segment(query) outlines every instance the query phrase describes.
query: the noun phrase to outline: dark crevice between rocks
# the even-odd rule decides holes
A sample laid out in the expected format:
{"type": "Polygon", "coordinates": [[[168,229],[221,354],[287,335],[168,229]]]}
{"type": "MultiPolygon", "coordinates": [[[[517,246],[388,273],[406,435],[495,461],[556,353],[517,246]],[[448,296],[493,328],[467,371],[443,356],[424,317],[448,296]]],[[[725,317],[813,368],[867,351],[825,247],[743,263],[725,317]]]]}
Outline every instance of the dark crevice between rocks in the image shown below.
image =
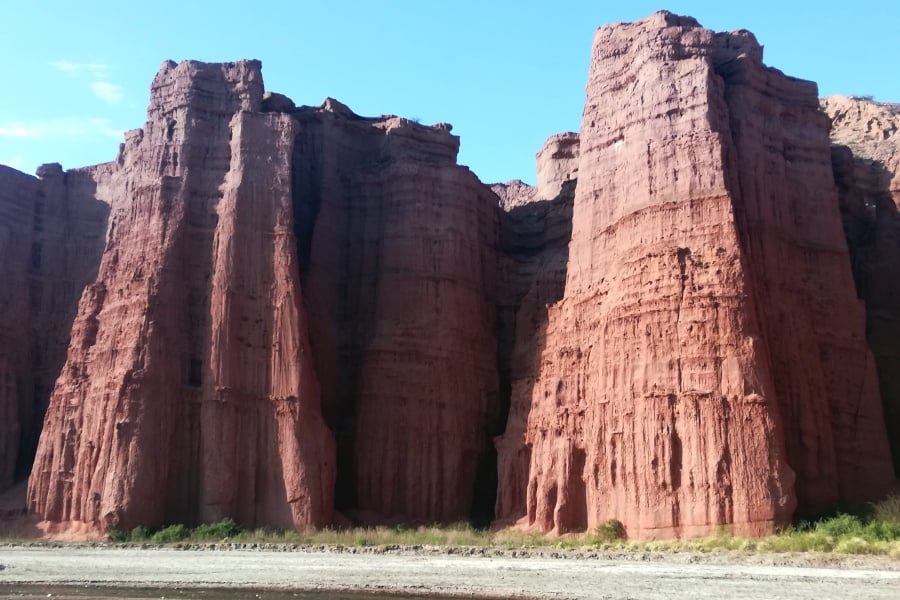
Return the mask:
{"type": "Polygon", "coordinates": [[[34,328],[29,347],[30,377],[17,382],[21,429],[14,471],[14,482],[24,482],[30,475],[54,384],[64,365],[72,329],[83,288],[96,280],[110,211],[109,204],[96,199],[96,183],[90,178],[81,178],[77,183],[77,197],[71,188],[75,186],[59,164],[39,166],[38,173],[42,178],[42,188],[34,205],[32,228],[34,243],[28,290],[31,322],[34,328]],[[73,269],[71,264],[59,273],[42,267],[42,249],[52,244],[81,249],[65,257],[68,261],[73,256],[89,256],[93,259],[73,269]],[[54,228],[45,229],[45,220],[50,217],[51,205],[60,211],[65,227],[62,239],[53,239],[54,228]],[[75,202],[84,203],[79,221],[70,211],[75,202]],[[59,302],[65,293],[66,303],[59,302]],[[92,215],[92,219],[85,219],[83,215],[92,215]],[[93,243],[93,250],[85,251],[93,243]],[[55,326],[48,327],[48,321],[55,326]]]}
{"type": "Polygon", "coordinates": [[[866,335],[868,345],[875,359],[884,414],[895,473],[900,478],[900,259],[900,218],[890,190],[891,174],[880,161],[869,160],[855,156],[849,148],[837,145],[832,147],[831,157],[843,227],[849,250],[852,272],[858,297],[865,302],[866,310],[866,335]]]}
{"type": "MultiPolygon", "coordinates": [[[[309,325],[309,341],[321,392],[321,407],[323,418],[335,437],[336,457],[335,510],[345,515],[357,508],[355,449],[355,400],[357,381],[354,357],[343,346],[338,321],[346,311],[347,295],[332,299],[337,305],[324,306],[321,298],[313,299],[311,278],[322,274],[313,275],[313,243],[326,189],[327,168],[325,164],[326,145],[321,123],[317,121],[315,111],[308,114],[296,113],[295,118],[301,123],[301,130],[296,139],[292,159],[292,201],[302,297],[309,325]]],[[[346,289],[341,280],[346,277],[344,249],[342,240],[334,240],[335,263],[343,273],[333,273],[334,281],[316,282],[320,289],[336,287],[346,289]]]]}
{"type": "Polygon", "coordinates": [[[470,520],[473,527],[483,529],[489,528],[495,517],[495,506],[497,497],[498,475],[497,461],[498,457],[496,449],[491,441],[482,454],[482,458],[477,467],[472,504],[470,512],[470,520]]]}
{"type": "Polygon", "coordinates": [[[559,511],[559,521],[556,525],[560,534],[573,533],[584,533],[588,527],[588,513],[585,477],[586,455],[585,449],[574,447],[572,451],[568,473],[568,480],[566,485],[564,502],[559,511]]]}
{"type": "Polygon", "coordinates": [[[313,232],[320,207],[322,174],[319,162],[310,159],[312,140],[302,134],[297,139],[292,159],[292,200],[294,215],[294,231],[298,246],[298,261],[302,287],[308,280],[313,232]]]}
{"type": "Polygon", "coordinates": [[[493,440],[507,432],[515,380],[538,375],[543,348],[539,331],[546,322],[546,307],[562,299],[564,293],[572,226],[572,214],[577,179],[563,183],[560,194],[552,200],[537,200],[501,212],[499,221],[498,292],[497,319],[495,329],[497,345],[498,401],[496,419],[492,426],[492,438],[478,467],[471,514],[472,524],[485,527],[495,520],[499,481],[497,449],[493,440]],[[536,309],[542,313],[538,323],[533,322],[532,315],[522,316],[521,311],[526,303],[528,311],[536,309]],[[524,319],[521,330],[516,329],[520,317],[524,319]]]}

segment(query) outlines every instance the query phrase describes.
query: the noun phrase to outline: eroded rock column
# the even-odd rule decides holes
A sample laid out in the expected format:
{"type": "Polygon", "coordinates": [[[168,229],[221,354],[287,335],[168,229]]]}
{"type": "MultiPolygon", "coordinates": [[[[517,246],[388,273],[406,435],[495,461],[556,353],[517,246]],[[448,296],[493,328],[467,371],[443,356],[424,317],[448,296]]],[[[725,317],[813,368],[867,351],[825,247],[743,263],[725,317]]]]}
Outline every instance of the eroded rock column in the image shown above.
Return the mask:
{"type": "Polygon", "coordinates": [[[192,62],[164,64],[153,84],[146,128],[129,133],[117,167],[100,186],[109,193],[114,213],[98,277],[82,298],[67,361],[54,392],[29,487],[29,506],[54,528],[77,527],[99,530],[233,517],[245,525],[320,526],[330,522],[334,469],[332,441],[319,415],[318,383],[310,366],[305,317],[300,296],[293,223],[290,165],[296,131],[290,117],[260,114],[263,90],[258,61],[214,65],[192,62]]]}

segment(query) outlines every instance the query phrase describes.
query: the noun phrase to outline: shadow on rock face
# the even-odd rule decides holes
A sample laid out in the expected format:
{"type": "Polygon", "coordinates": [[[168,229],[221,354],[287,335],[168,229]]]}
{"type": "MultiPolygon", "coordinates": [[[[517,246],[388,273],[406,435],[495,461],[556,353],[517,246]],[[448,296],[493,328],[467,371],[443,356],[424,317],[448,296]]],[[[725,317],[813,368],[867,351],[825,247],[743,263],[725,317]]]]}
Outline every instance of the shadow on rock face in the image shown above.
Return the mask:
{"type": "Polygon", "coordinates": [[[859,298],[864,301],[866,309],[866,338],[877,365],[878,378],[895,472],[900,477],[900,217],[890,189],[892,174],[880,160],[871,160],[857,156],[847,146],[835,145],[832,149],[832,162],[839,195],[841,215],[851,259],[851,266],[859,298]]]}

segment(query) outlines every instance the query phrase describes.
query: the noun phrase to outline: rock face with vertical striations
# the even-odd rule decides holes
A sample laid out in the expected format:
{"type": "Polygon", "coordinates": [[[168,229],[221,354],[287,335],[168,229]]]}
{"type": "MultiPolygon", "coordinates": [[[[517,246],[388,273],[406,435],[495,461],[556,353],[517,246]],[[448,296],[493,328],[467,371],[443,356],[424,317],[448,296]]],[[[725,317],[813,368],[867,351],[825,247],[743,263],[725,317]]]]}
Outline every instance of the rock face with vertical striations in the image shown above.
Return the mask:
{"type": "Polygon", "coordinates": [[[361,118],[331,98],[319,109],[306,108],[294,113],[301,129],[294,158],[299,236],[306,247],[301,250],[302,273],[315,360],[322,384],[325,412],[338,437],[338,509],[363,522],[452,522],[467,519],[471,511],[481,464],[489,457],[492,428],[497,418],[496,338],[494,333],[497,224],[496,198],[466,169],[455,164],[459,141],[445,125],[425,127],[399,117],[361,118]]]}
{"type": "Polygon", "coordinates": [[[147,124],[127,134],[116,161],[70,172],[46,164],[35,178],[0,167],[0,435],[0,490],[29,473],[41,416],[47,410],[28,486],[28,506],[50,534],[216,521],[227,516],[248,527],[312,528],[335,524],[494,523],[562,534],[584,532],[617,518],[630,538],[688,536],[728,529],[738,534],[763,535],[799,516],[877,499],[893,484],[900,459],[900,404],[898,176],[897,107],[844,98],[818,103],[816,86],[763,66],[762,48],[750,32],[714,33],[690,19],[661,11],[642,21],[601,27],[595,37],[581,132],[552,135],[536,155],[537,186],[515,181],[487,187],[456,161],[460,142],[446,123],[426,126],[396,116],[361,117],[333,98],[314,108],[263,88],[260,62],[163,64],[152,85],[147,124]]]}
{"type": "Polygon", "coordinates": [[[364,521],[449,522],[469,518],[482,470],[489,469],[493,428],[498,420],[495,323],[498,213],[495,196],[466,169],[455,165],[458,140],[443,123],[428,128],[395,116],[366,120],[331,98],[320,108],[298,107],[281,94],[264,94],[258,62],[165,64],[154,81],[147,126],[130,133],[118,160],[102,176],[97,193],[113,206],[107,244],[97,278],[83,297],[66,366],[58,382],[30,485],[28,505],[56,528],[104,529],[233,518],[244,525],[315,527],[331,523],[337,472],[338,509],[364,521]]]}
{"type": "Polygon", "coordinates": [[[857,505],[882,494],[892,483],[892,464],[888,450],[875,366],[865,340],[865,310],[854,291],[849,254],[843,232],[831,161],[828,118],[819,110],[816,84],[786,77],[779,72],[761,66],[762,49],[748,31],[719,35],[716,71],[724,79],[736,160],[738,221],[754,286],[785,431],[788,461],[797,473],[796,489],[799,514],[814,514],[841,505],[857,505]]]}
{"type": "Polygon", "coordinates": [[[102,246],[109,206],[95,198],[95,175],[103,166],[64,173],[58,164],[41,166],[38,179],[0,166],[0,278],[5,283],[0,292],[0,492],[27,475],[31,467],[50,393],[65,359],[69,335],[80,295],[84,287],[94,279],[102,246]]]}
{"type": "Polygon", "coordinates": [[[572,226],[572,210],[577,181],[579,139],[576,133],[552,135],[536,155],[537,186],[531,187],[515,181],[493,186],[503,208],[498,276],[501,293],[498,299],[499,321],[499,357],[501,389],[501,411],[507,422],[496,433],[503,434],[498,443],[498,494],[495,505],[499,525],[511,524],[508,516],[525,513],[525,488],[517,484],[527,477],[529,465],[527,450],[520,443],[527,427],[527,406],[512,395],[533,384],[538,376],[548,317],[548,307],[563,298],[572,226]]]}
{"type": "Polygon", "coordinates": [[[510,426],[500,441],[499,518],[558,532],[581,531],[616,517],[633,537],[697,534],[726,525],[741,533],[761,533],[790,520],[797,501],[807,511],[875,495],[891,483],[873,367],[863,340],[863,310],[854,297],[830,168],[826,121],[816,110],[815,85],[788,78],[761,65],[761,48],[750,33],[714,34],[691,19],[660,12],[643,21],[604,27],[597,31],[580,140],[580,158],[564,299],[550,308],[537,376],[513,381],[510,426]]]}
{"type": "Polygon", "coordinates": [[[900,218],[898,214],[900,197],[900,105],[876,103],[871,100],[837,96],[823,99],[822,108],[832,118],[831,137],[833,143],[832,156],[835,178],[839,191],[841,210],[859,296],[866,305],[867,338],[877,364],[880,390],[895,469],[900,468],[900,218]]]}
{"type": "Polygon", "coordinates": [[[230,517],[246,525],[310,527],[330,523],[334,477],[333,440],[320,415],[318,383],[313,369],[300,290],[291,194],[291,160],[296,129],[289,116],[260,113],[263,89],[258,61],[221,64],[165,63],[153,83],[146,127],[129,133],[116,164],[98,185],[98,194],[112,204],[107,242],[96,279],[81,298],[67,361],[53,393],[29,487],[28,507],[58,528],[67,524],[102,530],[174,522],[192,523],[230,517]]]}

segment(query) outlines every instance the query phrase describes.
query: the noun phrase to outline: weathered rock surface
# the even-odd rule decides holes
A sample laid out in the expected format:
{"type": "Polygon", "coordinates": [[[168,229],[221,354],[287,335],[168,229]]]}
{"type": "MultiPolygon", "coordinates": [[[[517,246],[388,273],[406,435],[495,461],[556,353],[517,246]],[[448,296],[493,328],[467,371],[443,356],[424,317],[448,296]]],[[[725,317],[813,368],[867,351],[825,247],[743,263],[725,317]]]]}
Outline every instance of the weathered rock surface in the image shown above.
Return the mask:
{"type": "Polygon", "coordinates": [[[337,434],[339,455],[338,508],[363,521],[451,522],[469,518],[480,467],[490,452],[492,428],[497,418],[496,338],[494,333],[497,226],[496,198],[466,169],[455,165],[459,141],[443,126],[426,127],[396,116],[366,120],[330,98],[322,107],[294,113],[301,127],[294,159],[298,220],[303,280],[315,361],[322,385],[326,416],[337,434]]]}
{"type": "Polygon", "coordinates": [[[867,99],[842,96],[834,96],[822,99],[821,107],[832,120],[830,134],[832,143],[850,148],[855,157],[870,164],[874,162],[883,169],[879,176],[886,178],[877,183],[880,190],[886,189],[892,196],[896,205],[900,207],[900,103],[880,103],[867,99]]]}
{"type": "Polygon", "coordinates": [[[696,534],[729,524],[738,532],[759,533],[789,521],[798,500],[807,511],[872,495],[889,486],[889,466],[873,371],[863,339],[863,313],[849,286],[850,272],[828,160],[827,123],[816,111],[815,85],[790,79],[761,65],[761,48],[749,33],[715,34],[690,19],[659,12],[645,21],[604,27],[597,31],[581,134],[579,170],[564,298],[550,309],[537,376],[513,381],[510,422],[498,445],[500,460],[499,518],[559,532],[585,530],[613,517],[623,521],[630,536],[696,534]]]}
{"type": "Polygon", "coordinates": [[[44,165],[38,171],[40,179],[0,166],[0,278],[4,283],[0,292],[0,492],[27,475],[31,467],[51,389],[65,359],[68,340],[78,301],[84,287],[93,280],[103,245],[108,206],[94,198],[93,168],[64,173],[59,165],[44,165]]]}
{"type": "Polygon", "coordinates": [[[493,428],[498,418],[494,284],[498,230],[496,197],[466,169],[455,165],[458,140],[444,123],[428,128],[398,117],[363,119],[332,98],[319,108],[298,108],[282,94],[264,94],[258,62],[165,64],[154,82],[146,127],[130,133],[118,160],[98,182],[98,194],[113,206],[109,237],[97,279],[82,299],[68,361],[57,386],[29,490],[29,507],[57,527],[104,528],[233,518],[247,525],[319,527],[332,521],[336,469],[340,466],[339,507],[369,521],[449,522],[469,518],[481,470],[489,466],[493,428]],[[320,411],[321,401],[329,423],[338,434],[339,455],[320,411]],[[309,292],[301,299],[300,280],[309,292]]]}
{"type": "Polygon", "coordinates": [[[821,106],[832,119],[831,138],[833,143],[832,156],[835,178],[839,192],[841,209],[858,293],[866,305],[867,339],[877,364],[879,384],[895,469],[900,468],[900,218],[897,213],[900,197],[900,105],[875,103],[869,100],[844,97],[831,97],[822,100],[821,106]]]}
{"type": "Polygon", "coordinates": [[[21,446],[23,404],[31,408],[33,379],[28,353],[20,352],[29,337],[29,274],[31,263],[30,255],[35,203],[38,196],[39,183],[36,179],[2,166],[0,170],[0,250],[3,259],[0,263],[0,272],[4,285],[0,291],[0,492],[12,486],[21,446]]]}
{"type": "Polygon", "coordinates": [[[578,175],[580,140],[578,133],[569,132],[550,136],[536,156],[537,168],[537,182],[538,194],[541,198],[550,199],[559,197],[567,185],[572,186],[577,179],[578,175]]]}
{"type": "Polygon", "coordinates": [[[513,393],[522,386],[533,385],[539,375],[541,355],[548,318],[548,307],[563,298],[572,226],[572,210],[577,181],[578,136],[570,133],[550,137],[536,156],[538,186],[531,187],[516,181],[492,186],[504,211],[501,220],[501,254],[498,275],[500,294],[498,299],[499,321],[499,356],[501,391],[501,412],[507,423],[496,432],[503,435],[498,443],[498,493],[494,507],[501,523],[508,521],[502,515],[521,514],[525,512],[525,489],[515,483],[527,478],[529,463],[520,441],[525,433],[528,407],[514,400],[513,393]]]}
{"type": "Polygon", "coordinates": [[[332,437],[321,419],[319,389],[311,360],[300,293],[291,193],[291,162],[296,126],[287,115],[260,113],[263,89],[258,61],[221,64],[165,63],[153,83],[146,127],[129,133],[116,164],[98,185],[98,195],[113,206],[108,236],[97,279],[82,296],[67,361],[53,393],[29,487],[29,508],[57,527],[69,524],[101,529],[234,518],[245,525],[320,526],[331,521],[334,469],[332,437]]]}
{"type": "Polygon", "coordinates": [[[846,241],[843,235],[828,141],[829,121],[818,108],[817,87],[812,83],[791,79],[752,60],[740,60],[741,53],[762,55],[761,48],[748,32],[731,35],[716,54],[717,72],[724,78],[736,157],[742,234],[755,287],[786,434],[788,458],[798,477],[796,487],[800,513],[816,513],[840,503],[854,505],[876,497],[893,483],[874,362],[865,342],[865,312],[854,291],[846,241]]]}
{"type": "Polygon", "coordinates": [[[304,528],[339,523],[496,522],[561,533],[585,531],[613,518],[622,521],[629,537],[695,535],[726,527],[743,534],[763,534],[801,514],[875,499],[895,481],[886,428],[900,452],[898,161],[896,108],[842,98],[824,102],[834,124],[819,109],[815,86],[763,66],[761,47],[747,31],[715,34],[689,18],[659,12],[644,21],[602,27],[596,33],[581,132],[552,135],[536,155],[537,186],[515,181],[488,187],[456,162],[459,140],[445,123],[427,126],[393,116],[362,118],[333,98],[311,108],[264,89],[259,62],[164,64],[153,83],[146,126],[128,133],[116,161],[67,173],[49,164],[35,178],[0,167],[0,337],[0,490],[25,473],[51,384],[55,382],[28,488],[28,508],[44,518],[46,530],[83,532],[233,518],[244,525],[304,528]]]}

